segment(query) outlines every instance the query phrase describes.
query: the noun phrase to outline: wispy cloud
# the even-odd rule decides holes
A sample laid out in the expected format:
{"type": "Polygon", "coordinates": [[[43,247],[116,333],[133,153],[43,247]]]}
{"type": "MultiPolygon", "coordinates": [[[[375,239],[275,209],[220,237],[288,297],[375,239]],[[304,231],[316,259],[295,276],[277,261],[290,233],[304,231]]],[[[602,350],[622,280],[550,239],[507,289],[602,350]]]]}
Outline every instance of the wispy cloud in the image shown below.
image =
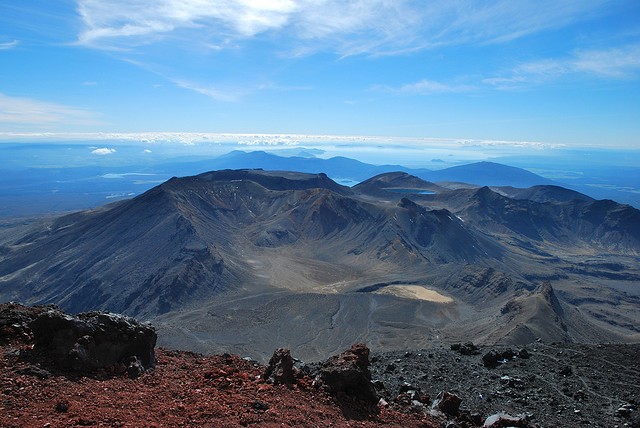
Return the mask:
{"type": "Polygon", "coordinates": [[[629,78],[637,75],[640,70],[640,44],[606,50],[577,51],[571,62],[571,68],[577,72],[588,73],[606,77],[621,78],[629,78]]]}
{"type": "Polygon", "coordinates": [[[15,47],[19,44],[19,41],[17,40],[12,40],[14,41],[6,42],[0,42],[0,50],[7,50],[11,49],[15,47]]]}
{"type": "Polygon", "coordinates": [[[31,125],[43,127],[48,127],[63,124],[86,125],[95,125],[99,123],[94,112],[60,104],[28,98],[10,96],[0,93],[0,124],[16,126],[31,125]]]}
{"type": "MultiPolygon", "coordinates": [[[[259,43],[260,52],[278,57],[303,57],[321,52],[333,54],[340,58],[362,55],[371,56],[406,55],[418,51],[452,45],[505,43],[525,36],[560,27],[604,13],[606,5],[614,0],[593,0],[586,2],[579,0],[535,0],[479,2],[471,0],[451,0],[444,2],[426,2],[419,0],[163,0],[152,2],[141,0],[75,0],[82,24],[76,43],[91,48],[116,50],[122,59],[157,74],[178,87],[196,92],[219,102],[236,102],[254,93],[266,90],[301,90],[274,83],[262,83],[271,76],[254,75],[251,82],[229,79],[208,82],[203,73],[190,73],[188,69],[166,59],[191,55],[214,61],[231,51],[251,52],[251,43],[259,43]]],[[[429,94],[466,92],[474,90],[470,85],[423,80],[396,87],[377,85],[373,90],[411,94],[429,94]]],[[[500,82],[487,80],[486,84],[501,86],[500,82]]],[[[515,78],[496,75],[495,79],[515,78]]]]}
{"type": "Polygon", "coordinates": [[[262,32],[285,25],[290,15],[298,7],[293,0],[250,1],[242,0],[221,1],[191,0],[167,0],[151,3],[139,0],[78,0],[78,11],[85,25],[84,30],[80,33],[78,41],[82,44],[95,47],[121,42],[125,45],[145,44],[159,39],[176,30],[195,29],[203,36],[209,34],[214,30],[217,35],[229,34],[238,37],[250,37],[262,32]]]}
{"type": "Polygon", "coordinates": [[[215,87],[212,85],[203,85],[183,79],[175,79],[171,78],[170,80],[179,87],[191,90],[218,101],[233,102],[238,100],[246,92],[239,90],[225,90],[215,87]]]}
{"type": "Polygon", "coordinates": [[[576,51],[568,57],[557,59],[547,59],[521,64],[503,75],[484,79],[483,83],[502,89],[510,89],[539,84],[559,79],[567,75],[575,75],[579,74],[608,79],[628,79],[637,77],[640,73],[640,44],[601,50],[584,50],[576,51]]]}
{"type": "Polygon", "coordinates": [[[452,0],[444,2],[427,2],[416,0],[282,0],[260,1],[236,0],[166,0],[155,2],[139,0],[78,0],[77,10],[84,24],[77,41],[83,45],[98,48],[132,49],[138,46],[170,40],[188,40],[191,45],[212,46],[219,50],[234,44],[229,41],[251,39],[265,33],[279,36],[276,45],[300,55],[321,51],[330,51],[342,55],[399,53],[442,45],[468,43],[501,43],[591,17],[602,12],[609,0],[578,1],[535,0],[479,2],[468,0],[452,0]]]}
{"type": "Polygon", "coordinates": [[[405,84],[397,87],[393,87],[385,85],[375,85],[370,90],[412,95],[426,95],[446,93],[456,93],[467,92],[475,90],[474,86],[462,84],[450,84],[424,79],[417,82],[405,84]]]}

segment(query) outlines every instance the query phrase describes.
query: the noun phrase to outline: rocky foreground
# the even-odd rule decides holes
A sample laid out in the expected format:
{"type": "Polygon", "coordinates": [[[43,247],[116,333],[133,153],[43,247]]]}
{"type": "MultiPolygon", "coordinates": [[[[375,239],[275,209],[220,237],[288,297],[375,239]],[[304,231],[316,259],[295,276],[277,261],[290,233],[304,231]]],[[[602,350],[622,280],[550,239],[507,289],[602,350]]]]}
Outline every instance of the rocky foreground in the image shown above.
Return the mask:
{"type": "Polygon", "coordinates": [[[233,355],[205,356],[189,352],[154,349],[156,336],[152,327],[123,316],[93,312],[72,317],[50,306],[32,308],[10,303],[0,305],[0,427],[56,427],[79,426],[139,427],[178,427],[193,426],[226,427],[254,426],[267,427],[461,427],[640,426],[637,408],[640,398],[639,345],[548,345],[537,343],[524,349],[481,350],[470,344],[430,350],[369,355],[367,346],[358,345],[321,363],[307,364],[294,360],[287,349],[277,349],[267,367],[233,355]]]}

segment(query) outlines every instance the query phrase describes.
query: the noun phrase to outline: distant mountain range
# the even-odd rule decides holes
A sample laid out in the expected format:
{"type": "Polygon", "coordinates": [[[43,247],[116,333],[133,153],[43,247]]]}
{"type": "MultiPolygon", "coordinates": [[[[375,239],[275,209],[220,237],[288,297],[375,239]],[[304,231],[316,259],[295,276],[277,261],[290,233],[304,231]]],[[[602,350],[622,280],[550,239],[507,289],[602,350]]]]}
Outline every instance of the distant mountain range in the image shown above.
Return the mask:
{"type": "Polygon", "coordinates": [[[214,159],[198,160],[177,159],[168,163],[111,167],[53,168],[35,168],[19,171],[6,171],[6,179],[0,183],[0,218],[29,216],[65,212],[96,207],[106,203],[133,197],[174,176],[190,176],[202,171],[226,169],[261,168],[272,170],[324,173],[341,183],[352,185],[379,174],[390,172],[404,172],[448,188],[482,186],[496,186],[524,188],[540,185],[554,185],[571,188],[596,199],[606,198],[633,204],[640,208],[640,199],[635,199],[632,193],[619,191],[612,188],[581,185],[567,186],[522,169],[491,162],[479,162],[438,170],[414,169],[396,165],[373,165],[343,157],[324,158],[314,157],[316,152],[296,150],[284,152],[296,155],[287,157],[261,151],[235,151],[214,159]]]}
{"type": "Polygon", "coordinates": [[[324,173],[335,179],[347,179],[357,181],[362,181],[379,174],[398,171],[405,172],[425,180],[435,182],[459,182],[477,185],[525,187],[546,184],[553,184],[553,181],[519,168],[512,167],[491,162],[480,162],[448,168],[440,170],[418,169],[407,168],[400,165],[384,165],[376,166],[345,157],[333,157],[328,159],[303,157],[283,157],[261,151],[244,152],[240,151],[235,151],[221,157],[210,161],[203,161],[197,164],[205,169],[269,168],[269,170],[296,171],[312,173],[324,173]]]}
{"type": "MultiPolygon", "coordinates": [[[[559,186],[539,185],[525,190],[508,187],[442,186],[402,171],[381,173],[351,188],[337,184],[325,174],[246,169],[213,171],[191,177],[173,178],[139,196],[104,207],[33,224],[25,229],[6,229],[0,236],[0,299],[34,303],[55,303],[72,312],[103,309],[155,320],[165,344],[209,352],[227,350],[262,357],[278,342],[308,359],[329,353],[362,339],[381,348],[420,347],[444,337],[456,340],[520,343],[540,338],[557,341],[639,340],[637,284],[640,280],[640,210],[610,201],[598,201],[559,186]]],[[[451,183],[482,175],[487,179],[505,166],[484,163],[440,171],[436,176],[451,183]]],[[[311,158],[312,164],[329,172],[331,164],[365,169],[372,167],[344,158],[324,160],[311,158]]],[[[264,153],[234,154],[214,162],[246,162],[272,156],[264,153]]],[[[535,175],[514,168],[509,175],[518,180],[535,180],[535,175]]],[[[303,162],[302,158],[282,158],[282,164],[303,162]]]]}

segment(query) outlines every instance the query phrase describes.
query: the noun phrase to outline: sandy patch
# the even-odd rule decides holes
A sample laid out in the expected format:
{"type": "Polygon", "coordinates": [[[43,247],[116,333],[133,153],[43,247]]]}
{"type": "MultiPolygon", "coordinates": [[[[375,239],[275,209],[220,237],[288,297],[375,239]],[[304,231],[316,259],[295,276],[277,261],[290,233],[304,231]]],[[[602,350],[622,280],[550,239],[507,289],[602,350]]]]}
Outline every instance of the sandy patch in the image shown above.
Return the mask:
{"type": "Polygon", "coordinates": [[[404,298],[415,299],[441,303],[449,303],[454,302],[452,298],[443,295],[434,290],[428,289],[421,286],[413,285],[391,285],[375,291],[376,293],[383,294],[388,294],[404,298]]]}

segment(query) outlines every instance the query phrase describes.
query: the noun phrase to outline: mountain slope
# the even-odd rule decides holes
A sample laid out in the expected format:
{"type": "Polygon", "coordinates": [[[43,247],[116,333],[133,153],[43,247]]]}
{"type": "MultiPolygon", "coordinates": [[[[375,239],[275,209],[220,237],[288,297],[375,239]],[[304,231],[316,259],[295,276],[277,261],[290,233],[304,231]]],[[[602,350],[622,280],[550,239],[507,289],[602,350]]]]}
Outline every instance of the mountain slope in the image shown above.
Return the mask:
{"type": "Polygon", "coordinates": [[[212,349],[255,354],[277,341],[310,358],[364,339],[383,347],[426,346],[442,334],[459,337],[471,328],[487,340],[519,340],[532,334],[515,334],[512,327],[495,322],[502,308],[511,300],[532,302],[533,309],[518,316],[521,323],[533,326],[552,312],[543,298],[529,295],[544,280],[553,280],[561,307],[586,307],[596,301],[608,307],[626,308],[618,314],[591,310],[578,317],[570,310],[555,314],[570,328],[550,334],[557,340],[602,338],[609,330],[622,341],[636,335],[630,314],[640,275],[637,258],[640,253],[640,211],[613,202],[562,197],[566,192],[555,188],[550,194],[540,189],[529,191],[532,199],[513,199],[488,188],[447,190],[400,171],[379,175],[353,188],[340,186],[323,174],[254,170],[221,170],[168,181],[135,198],[95,210],[68,215],[0,240],[0,298],[31,303],[56,303],[73,312],[95,309],[111,310],[157,321],[175,344],[207,352],[212,349]],[[389,188],[432,189],[436,194],[399,194],[389,188]]]}

